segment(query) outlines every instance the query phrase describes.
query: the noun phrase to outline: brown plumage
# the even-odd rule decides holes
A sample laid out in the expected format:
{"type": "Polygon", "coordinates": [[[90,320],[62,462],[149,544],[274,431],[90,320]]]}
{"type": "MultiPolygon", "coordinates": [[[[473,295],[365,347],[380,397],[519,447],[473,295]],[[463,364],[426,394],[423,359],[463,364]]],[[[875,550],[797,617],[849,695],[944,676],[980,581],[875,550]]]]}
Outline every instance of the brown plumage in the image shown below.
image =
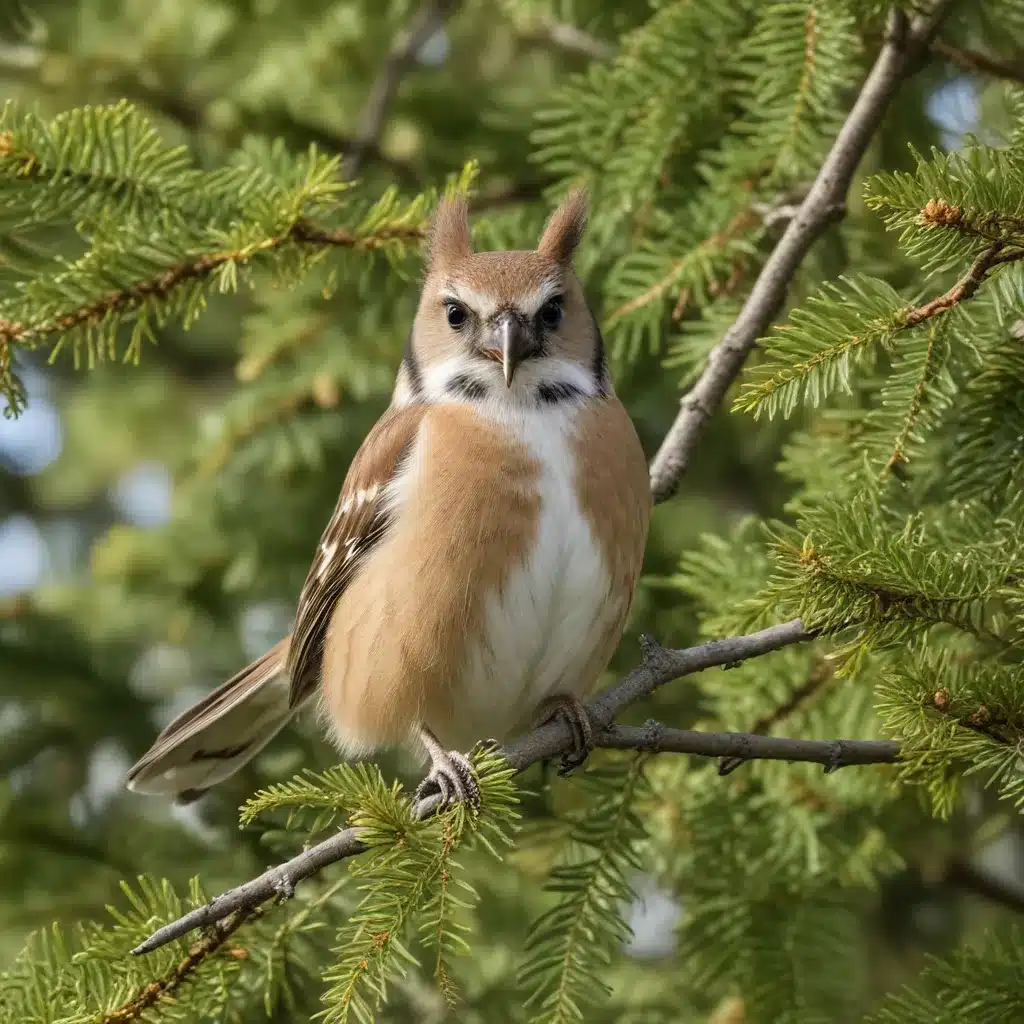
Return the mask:
{"type": "Polygon", "coordinates": [[[570,262],[587,223],[585,195],[574,192],[552,216],[535,251],[473,253],[464,199],[444,201],[433,219],[421,299],[390,407],[356,454],[300,595],[292,636],[169,726],[129,776],[129,785],[145,791],[193,794],[235,771],[303,704],[318,695],[329,730],[344,753],[357,754],[420,737],[433,765],[430,780],[446,798],[475,799],[476,785],[463,751],[480,738],[504,739],[545,712],[566,714],[585,749],[590,730],[578,704],[601,676],[623,631],[640,571],[652,505],[641,446],[608,376],[601,336],[570,262]]]}

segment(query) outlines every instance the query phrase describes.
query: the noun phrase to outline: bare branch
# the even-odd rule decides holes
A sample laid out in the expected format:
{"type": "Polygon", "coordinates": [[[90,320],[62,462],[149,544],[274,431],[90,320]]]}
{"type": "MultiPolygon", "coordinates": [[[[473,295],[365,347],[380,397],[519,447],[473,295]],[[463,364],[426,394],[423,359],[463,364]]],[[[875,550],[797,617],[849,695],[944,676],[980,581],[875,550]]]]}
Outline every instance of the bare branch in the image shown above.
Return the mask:
{"type": "MultiPolygon", "coordinates": [[[[894,761],[899,753],[896,744],[855,741],[802,741],[745,735],[669,729],[655,722],[639,728],[612,725],[615,715],[669,681],[716,666],[726,666],[813,638],[798,619],[748,635],[713,641],[688,649],[666,650],[644,637],[642,663],[631,673],[587,704],[598,746],[660,750],[719,757],[732,754],[745,760],[759,757],[810,761],[831,766],[894,761]]],[[[291,895],[295,885],[333,863],[365,851],[357,829],[350,827],[243,885],[233,889],[158,930],[132,952],[137,956],[150,952],[198,928],[213,924],[244,908],[253,908],[282,895],[291,895]]],[[[536,729],[501,751],[508,763],[520,771],[536,763],[559,756],[572,748],[574,738],[567,724],[555,720],[536,729]]],[[[440,799],[435,794],[416,803],[413,814],[422,819],[436,812],[440,799]]]]}
{"type": "Polygon", "coordinates": [[[425,0],[413,16],[408,26],[405,38],[391,53],[374,82],[362,112],[356,136],[342,165],[342,175],[347,180],[358,175],[367,157],[379,148],[379,141],[385,127],[389,111],[402,78],[413,65],[420,50],[427,41],[443,27],[446,19],[455,5],[455,0],[425,0]]]}
{"type": "Polygon", "coordinates": [[[148,984],[119,1008],[108,1012],[100,1018],[98,1024],[126,1024],[143,1018],[148,1010],[159,1001],[172,999],[175,991],[191,980],[195,972],[206,959],[218,952],[234,932],[259,912],[258,906],[244,906],[220,921],[191,947],[186,957],[165,976],[148,984]]]}
{"type": "Polygon", "coordinates": [[[672,752],[743,761],[758,759],[822,764],[828,772],[845,766],[890,763],[899,760],[899,744],[894,741],[870,740],[804,740],[767,736],[751,733],[713,733],[667,728],[654,720],[641,727],[612,726],[598,737],[598,745],[605,748],[647,750],[655,752],[672,752]]]}
{"type": "Polygon", "coordinates": [[[911,73],[951,5],[951,0],[937,0],[930,14],[918,16],[910,24],[903,12],[894,10],[890,17],[887,38],[849,114],[808,193],[760,273],[739,316],[710,355],[701,377],[682,401],[680,411],[660,448],[651,467],[652,489],[656,503],[671,498],[691,459],[704,427],[719,406],[758,338],[762,336],[783,304],[791,282],[808,251],[841,209],[857,167],[902,80],[911,73]]]}
{"type": "Polygon", "coordinates": [[[954,46],[937,38],[931,45],[931,51],[966,70],[987,74],[1018,83],[1024,82],[1024,64],[1003,61],[985,54],[954,46]]]}

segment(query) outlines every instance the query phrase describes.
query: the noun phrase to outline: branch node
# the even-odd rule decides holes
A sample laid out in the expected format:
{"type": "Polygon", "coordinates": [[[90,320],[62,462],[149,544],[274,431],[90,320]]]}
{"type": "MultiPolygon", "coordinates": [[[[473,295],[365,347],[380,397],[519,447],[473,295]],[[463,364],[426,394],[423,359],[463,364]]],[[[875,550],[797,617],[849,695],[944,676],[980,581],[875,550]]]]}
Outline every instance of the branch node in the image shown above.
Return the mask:
{"type": "Polygon", "coordinates": [[[661,749],[661,745],[665,727],[661,722],[653,719],[648,719],[644,724],[645,738],[645,742],[649,744],[649,748],[652,753],[658,753],[661,749]]]}
{"type": "Polygon", "coordinates": [[[273,883],[273,889],[277,896],[279,902],[284,902],[290,899],[294,896],[294,883],[287,872],[282,867],[278,872],[273,883]]]}
{"type": "Polygon", "coordinates": [[[641,649],[642,662],[645,666],[660,661],[664,654],[664,649],[653,637],[645,633],[640,635],[639,642],[641,649]]]}
{"type": "Polygon", "coordinates": [[[824,767],[824,773],[829,775],[844,765],[844,752],[843,741],[840,739],[835,739],[831,745],[830,756],[828,761],[824,767]]]}

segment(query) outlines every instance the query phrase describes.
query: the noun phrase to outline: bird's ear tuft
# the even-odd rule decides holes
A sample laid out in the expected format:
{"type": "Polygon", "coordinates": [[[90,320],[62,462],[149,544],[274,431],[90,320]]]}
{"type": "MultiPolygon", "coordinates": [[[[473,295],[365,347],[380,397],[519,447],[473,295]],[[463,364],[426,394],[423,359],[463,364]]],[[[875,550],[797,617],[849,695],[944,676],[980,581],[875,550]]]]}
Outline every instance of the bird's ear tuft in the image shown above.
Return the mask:
{"type": "Polygon", "coordinates": [[[588,213],[588,195],[583,188],[573,190],[553,213],[546,226],[538,246],[538,251],[553,258],[559,263],[568,264],[581,240],[586,228],[588,213]]]}
{"type": "Polygon", "coordinates": [[[468,216],[468,204],[464,195],[456,194],[447,196],[441,201],[432,218],[427,240],[427,269],[433,271],[446,268],[472,254],[468,216]]]}

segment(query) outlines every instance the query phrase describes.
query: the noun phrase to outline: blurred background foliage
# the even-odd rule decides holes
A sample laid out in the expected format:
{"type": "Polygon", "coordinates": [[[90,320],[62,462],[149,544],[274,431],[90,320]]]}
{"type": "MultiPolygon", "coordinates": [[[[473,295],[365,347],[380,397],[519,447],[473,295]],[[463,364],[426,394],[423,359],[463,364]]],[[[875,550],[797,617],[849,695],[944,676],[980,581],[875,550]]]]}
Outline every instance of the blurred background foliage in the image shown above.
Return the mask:
{"type": "MultiPolygon", "coordinates": [[[[271,168],[309,149],[336,156],[368,204],[394,185],[410,201],[475,164],[476,244],[485,247],[529,247],[568,180],[588,182],[596,212],[579,264],[612,350],[615,383],[651,456],[674,418],[680,393],[724,329],[781,227],[767,212],[809,183],[882,39],[881,4],[521,0],[414,3],[352,0],[7,0],[0,15],[0,94],[46,119],[73,108],[130,101],[169,145],[185,144],[199,170],[219,169],[243,146],[271,168]]],[[[288,285],[259,271],[238,293],[215,291],[189,330],[171,317],[131,367],[110,359],[76,371],[70,352],[15,351],[28,402],[20,417],[0,420],[0,945],[6,963],[38,926],[103,918],[106,904],[125,905],[119,884],[141,872],[170,879],[181,893],[196,874],[210,894],[251,876],[302,842],[292,833],[237,827],[237,807],[259,787],[335,760],[311,719],[285,732],[245,770],[198,804],[180,809],[123,791],[123,773],[170,718],[285,634],[307,565],[356,447],[385,405],[418,296],[416,247],[383,260],[331,252],[288,285]]],[[[1024,909],[1024,847],[1016,817],[970,788],[944,823],[908,794],[893,800],[888,768],[851,769],[825,779],[809,766],[752,765],[721,781],[667,756],[636,804],[652,835],[626,916],[634,931],[604,976],[614,995],[582,1020],[851,1020],[962,940],[1024,909]],[[728,970],[700,975],[693,941],[740,928],[747,953],[728,970]],[[745,894],[748,919],[711,922],[716,904],[707,879],[745,894]],[[794,889],[807,888],[804,917],[787,912],[777,881],[791,871],[794,889]],[[675,930],[692,902],[708,921],[678,942],[675,930]],[[795,829],[807,842],[787,861],[795,829]]],[[[840,488],[827,443],[799,433],[808,416],[783,421],[722,414],[715,419],[677,498],[656,510],[641,594],[608,681],[636,663],[641,630],[676,648],[708,635],[740,628],[734,607],[771,574],[751,521],[789,515],[816,486],[808,467],[822,463],[819,493],[840,488]]],[[[522,808],[526,827],[504,869],[468,856],[468,871],[481,893],[469,957],[458,964],[463,1004],[447,1011],[428,977],[411,974],[393,992],[385,1020],[528,1020],[514,981],[529,924],[547,904],[542,883],[565,846],[567,816],[587,806],[587,786],[559,781],[543,792],[535,771],[522,808]]],[[[1007,78],[1023,78],[1024,9],[1013,3],[959,3],[925,67],[901,89],[859,173],[914,169],[909,147],[957,150],[968,131],[997,142],[1014,119],[1007,78]]],[[[819,652],[802,649],[663,689],[653,702],[662,722],[822,736],[873,736],[878,728],[869,687],[803,705],[793,695],[832,671],[819,652]]],[[[861,181],[851,190],[849,215],[812,250],[790,295],[794,304],[848,268],[882,277],[898,289],[935,291],[861,199],[861,181]]],[[[250,982],[236,1019],[304,1020],[317,1008],[330,938],[314,934],[302,954],[250,982]]],[[[5,235],[0,281],[8,291],[56,253],[76,259],[82,238],[57,222],[36,233],[5,235]]],[[[352,904],[332,891],[315,920],[337,925],[352,904]]],[[[390,754],[380,760],[384,775],[415,779],[416,765],[390,754]]],[[[316,900],[343,874],[341,865],[308,887],[316,900]]]]}

